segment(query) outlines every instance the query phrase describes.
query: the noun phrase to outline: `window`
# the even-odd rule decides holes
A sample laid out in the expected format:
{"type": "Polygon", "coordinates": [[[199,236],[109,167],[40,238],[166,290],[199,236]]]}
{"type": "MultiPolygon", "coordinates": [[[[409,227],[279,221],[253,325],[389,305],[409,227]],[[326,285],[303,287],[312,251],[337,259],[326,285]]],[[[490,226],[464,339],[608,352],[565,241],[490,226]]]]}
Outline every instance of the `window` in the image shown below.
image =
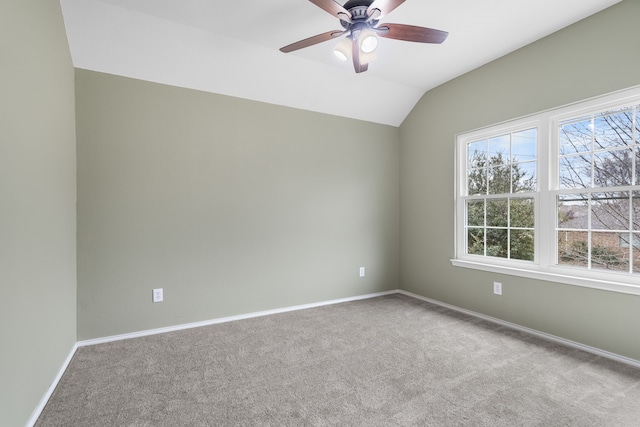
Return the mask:
{"type": "Polygon", "coordinates": [[[465,147],[468,162],[467,175],[467,194],[464,198],[466,210],[466,253],[510,259],[516,259],[534,261],[534,197],[536,190],[537,140],[537,129],[533,128],[471,141],[465,147]]]}
{"type": "Polygon", "coordinates": [[[632,293],[640,295],[640,89],[634,89],[457,136],[456,217],[456,257],[451,261],[454,265],[632,293]]]}

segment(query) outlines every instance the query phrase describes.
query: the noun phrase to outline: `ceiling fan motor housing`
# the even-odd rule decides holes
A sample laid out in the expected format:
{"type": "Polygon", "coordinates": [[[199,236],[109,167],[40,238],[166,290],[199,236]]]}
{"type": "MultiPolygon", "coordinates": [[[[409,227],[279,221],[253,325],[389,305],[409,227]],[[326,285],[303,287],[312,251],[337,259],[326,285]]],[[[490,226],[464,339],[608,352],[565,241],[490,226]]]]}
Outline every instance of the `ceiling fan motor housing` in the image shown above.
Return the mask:
{"type": "Polygon", "coordinates": [[[368,28],[374,27],[378,22],[378,20],[369,20],[369,16],[368,11],[370,6],[373,2],[373,0],[350,0],[345,3],[344,7],[351,15],[351,22],[341,20],[341,25],[348,30],[353,29],[354,24],[362,24],[366,23],[368,28]]]}

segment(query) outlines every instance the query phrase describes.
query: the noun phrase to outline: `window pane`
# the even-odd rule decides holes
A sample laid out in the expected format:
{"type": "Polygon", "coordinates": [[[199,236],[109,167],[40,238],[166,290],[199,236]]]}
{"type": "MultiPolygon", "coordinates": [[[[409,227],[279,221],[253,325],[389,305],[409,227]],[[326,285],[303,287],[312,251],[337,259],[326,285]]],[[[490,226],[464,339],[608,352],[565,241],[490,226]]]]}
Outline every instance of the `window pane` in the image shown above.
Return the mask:
{"type": "Polygon", "coordinates": [[[468,144],[467,159],[468,157],[468,168],[482,168],[486,166],[487,150],[487,144],[486,140],[481,140],[468,144]]]}
{"type": "Polygon", "coordinates": [[[501,165],[503,166],[498,166],[489,168],[488,173],[489,174],[488,191],[489,194],[502,194],[510,192],[511,184],[511,172],[509,166],[501,165]]]}
{"type": "Polygon", "coordinates": [[[636,139],[635,143],[640,145],[640,104],[634,107],[635,111],[635,116],[636,114],[635,121],[636,125],[635,130],[636,139]]]}
{"type": "Polygon", "coordinates": [[[579,156],[564,157],[560,158],[560,163],[559,180],[560,188],[591,188],[591,154],[584,154],[579,156]]]}
{"type": "Polygon", "coordinates": [[[569,195],[559,195],[557,201],[557,214],[558,228],[569,229],[587,229],[588,225],[588,194],[571,194],[569,195]]]}
{"type": "Polygon", "coordinates": [[[534,200],[529,198],[525,199],[511,199],[510,204],[510,227],[530,228],[534,228],[534,200]]]}
{"type": "Polygon", "coordinates": [[[508,233],[506,229],[487,229],[487,233],[486,252],[487,256],[499,257],[503,258],[507,258],[508,254],[508,233]]]}
{"type": "Polygon", "coordinates": [[[532,230],[511,230],[510,255],[511,259],[517,259],[530,261],[534,261],[534,234],[532,230]]]}
{"type": "Polygon", "coordinates": [[[632,244],[633,264],[633,273],[640,273],[640,233],[632,233],[632,241],[631,239],[632,244]]]}
{"type": "Polygon", "coordinates": [[[591,257],[592,267],[596,269],[603,269],[619,271],[629,271],[629,247],[620,247],[619,233],[605,232],[594,232],[592,235],[592,242],[591,257]]]}
{"type": "Polygon", "coordinates": [[[537,159],[537,128],[527,130],[515,133],[512,136],[512,142],[511,161],[515,163],[520,162],[532,161],[537,159]]]}
{"type": "Polygon", "coordinates": [[[471,195],[487,194],[487,169],[474,169],[469,171],[468,180],[468,194],[471,195]]]}
{"type": "Polygon", "coordinates": [[[558,231],[557,235],[558,241],[558,265],[565,265],[587,267],[588,265],[588,233],[585,231],[558,231]]]}
{"type": "Polygon", "coordinates": [[[592,123],[590,118],[583,118],[573,122],[566,122],[561,125],[559,138],[561,155],[586,152],[591,150],[592,132],[592,123]]]}
{"type": "Polygon", "coordinates": [[[637,231],[640,230],[640,191],[633,191],[632,194],[632,229],[637,231]]]}
{"type": "Polygon", "coordinates": [[[536,174],[537,162],[528,162],[526,163],[517,163],[512,165],[511,174],[512,172],[513,193],[522,192],[528,192],[535,191],[537,187],[536,178],[536,174]]]}
{"type": "Polygon", "coordinates": [[[467,234],[467,253],[470,254],[480,255],[484,255],[484,228],[478,229],[468,229],[467,234]]]}
{"type": "Polygon", "coordinates": [[[627,110],[615,113],[607,114],[594,118],[594,148],[596,149],[626,146],[631,145],[633,140],[632,124],[633,122],[633,110],[627,110]]]}
{"type": "Polygon", "coordinates": [[[629,248],[632,244],[637,249],[640,244],[640,240],[638,240],[640,236],[635,233],[621,233],[619,234],[620,242],[620,247],[623,248],[629,248]]]}
{"type": "Polygon", "coordinates": [[[594,159],[594,186],[599,187],[620,186],[631,185],[633,175],[632,166],[632,151],[626,149],[596,153],[594,159]]]}
{"type": "Polygon", "coordinates": [[[490,163],[492,165],[508,163],[511,157],[510,150],[510,135],[508,134],[489,139],[488,144],[490,163]]]}
{"type": "Polygon", "coordinates": [[[635,185],[640,185],[640,147],[636,147],[635,152],[635,185]]]}
{"type": "Polygon", "coordinates": [[[611,192],[609,193],[596,193],[592,194],[591,207],[591,225],[592,229],[629,230],[629,194],[625,192],[611,192]]]}
{"type": "Polygon", "coordinates": [[[467,201],[467,224],[470,226],[484,226],[484,199],[479,201],[467,201]]]}
{"type": "Polygon", "coordinates": [[[490,227],[505,227],[509,224],[507,223],[508,218],[507,199],[495,199],[491,200],[487,200],[486,224],[490,227]]]}

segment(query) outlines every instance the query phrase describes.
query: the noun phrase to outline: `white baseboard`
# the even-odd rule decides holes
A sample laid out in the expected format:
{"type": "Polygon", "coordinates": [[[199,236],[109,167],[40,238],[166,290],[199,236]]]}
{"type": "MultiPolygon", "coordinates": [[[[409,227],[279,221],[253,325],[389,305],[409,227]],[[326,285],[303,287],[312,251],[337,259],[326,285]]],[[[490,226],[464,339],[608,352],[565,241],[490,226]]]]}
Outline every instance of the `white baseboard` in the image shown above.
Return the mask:
{"type": "Polygon", "coordinates": [[[176,331],[198,327],[264,316],[268,315],[288,312],[347,302],[372,298],[391,294],[398,293],[398,289],[394,290],[380,292],[356,296],[337,299],[314,303],[293,306],[238,315],[185,324],[135,332],[80,341],[77,344],[78,347],[86,346],[110,342],[176,331]]]}
{"type": "Polygon", "coordinates": [[[575,348],[610,359],[640,368],[640,361],[600,349],[586,345],[550,334],[539,331],[506,321],[452,305],[435,300],[402,290],[397,290],[398,293],[434,304],[440,306],[459,312],[473,316],[494,323],[524,332],[547,340],[575,348]]]}
{"type": "Polygon", "coordinates": [[[71,361],[78,347],[77,343],[72,346],[71,351],[63,363],[56,376],[49,388],[42,397],[38,405],[34,410],[26,425],[28,427],[34,426],[58,384],[71,361]]]}
{"type": "Polygon", "coordinates": [[[640,368],[640,361],[600,349],[563,338],[486,315],[435,300],[403,290],[396,289],[380,292],[319,302],[256,312],[172,326],[87,340],[77,342],[76,347],[80,347],[140,337],[210,325],[294,311],[347,302],[372,298],[397,293],[435,304],[455,311],[460,312],[533,335],[538,337],[565,345],[640,368]]]}

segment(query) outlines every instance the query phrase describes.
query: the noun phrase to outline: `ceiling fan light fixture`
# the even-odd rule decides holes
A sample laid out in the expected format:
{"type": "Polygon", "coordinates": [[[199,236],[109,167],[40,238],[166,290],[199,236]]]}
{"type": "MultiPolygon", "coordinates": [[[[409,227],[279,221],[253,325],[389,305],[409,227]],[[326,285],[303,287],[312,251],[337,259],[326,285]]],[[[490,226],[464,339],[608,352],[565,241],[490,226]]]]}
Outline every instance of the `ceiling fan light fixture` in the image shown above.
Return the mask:
{"type": "Polygon", "coordinates": [[[378,45],[378,39],[374,31],[369,29],[361,31],[359,37],[359,41],[360,49],[364,54],[369,54],[375,51],[378,45]]]}
{"type": "Polygon", "coordinates": [[[347,61],[351,55],[352,43],[348,37],[344,37],[335,47],[333,52],[336,57],[342,61],[347,61]]]}

